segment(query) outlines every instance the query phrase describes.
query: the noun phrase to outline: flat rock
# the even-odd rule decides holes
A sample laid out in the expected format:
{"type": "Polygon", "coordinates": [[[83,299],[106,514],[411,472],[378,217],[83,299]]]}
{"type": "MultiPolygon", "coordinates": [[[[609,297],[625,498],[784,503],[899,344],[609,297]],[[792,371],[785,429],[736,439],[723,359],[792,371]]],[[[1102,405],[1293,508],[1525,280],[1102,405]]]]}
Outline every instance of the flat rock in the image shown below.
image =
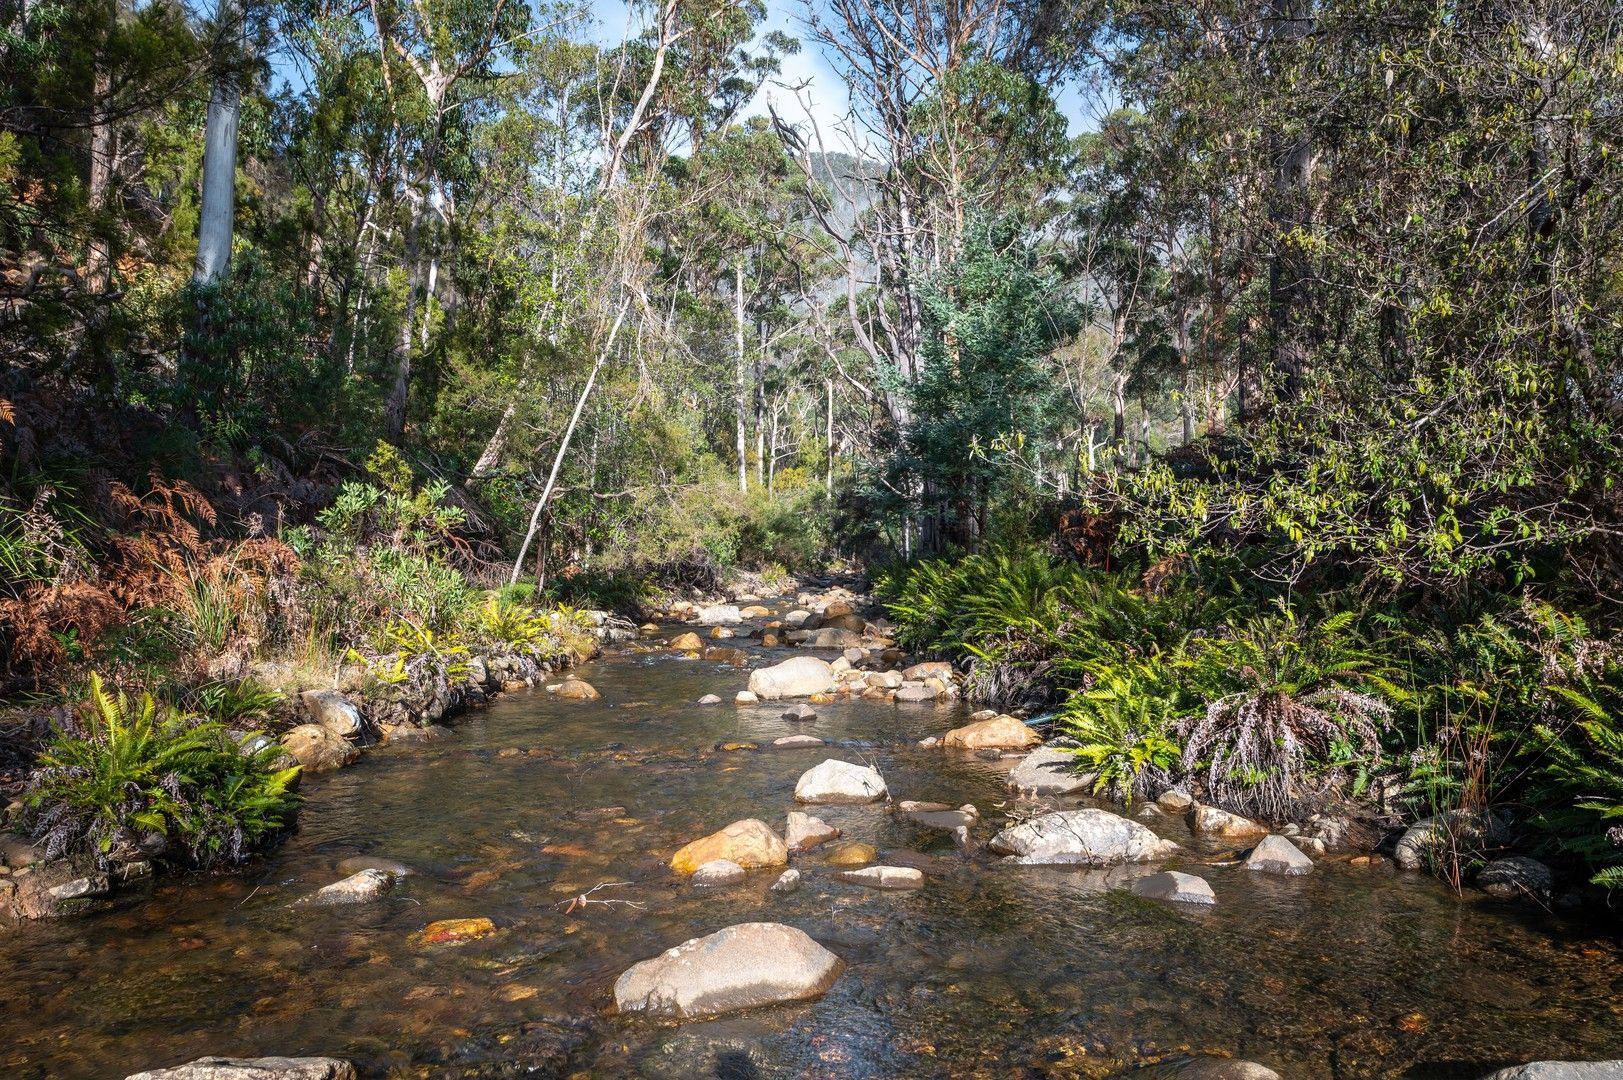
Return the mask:
{"type": "Polygon", "coordinates": [[[900,703],[926,703],[935,702],[940,696],[939,691],[926,686],[904,686],[895,691],[894,700],[900,703]]]}
{"type": "Polygon", "coordinates": [[[786,736],[773,740],[772,746],[780,748],[807,748],[827,745],[824,740],[815,736],[803,734],[786,736]]]}
{"type": "Polygon", "coordinates": [[[351,764],[359,758],[360,751],[346,739],[317,724],[304,724],[295,727],[284,734],[281,739],[284,749],[308,772],[335,770],[351,764]]]}
{"type": "Polygon", "coordinates": [[[1038,733],[1018,718],[1004,714],[954,729],[946,733],[943,741],[944,747],[969,750],[992,749],[1023,749],[1041,744],[1042,738],[1038,733]]]}
{"type": "Polygon", "coordinates": [[[1049,813],[1006,829],[993,838],[989,846],[994,851],[1011,857],[1011,861],[1021,864],[1077,864],[1097,867],[1154,861],[1175,854],[1179,849],[1177,844],[1161,838],[1141,823],[1095,808],[1049,813]]]}
{"type": "Polygon", "coordinates": [[[829,690],[835,683],[834,673],[827,661],[811,656],[796,656],[775,665],[755,670],[750,674],[749,689],[759,700],[779,700],[785,698],[806,697],[829,690]]]}
{"type": "Polygon", "coordinates": [[[1023,794],[1036,795],[1068,795],[1085,793],[1092,788],[1096,778],[1094,774],[1077,773],[1078,760],[1075,754],[1063,749],[1043,747],[1030,752],[1010,773],[1007,782],[1009,787],[1023,794]]]}
{"type": "Polygon", "coordinates": [[[683,1018],[708,1016],[773,1004],[809,1000],[825,994],[839,976],[844,962],[798,929],[774,923],[757,922],[737,925],[683,943],[627,970],[614,984],[615,1003],[620,1011],[683,1018]]]}
{"type": "Polygon", "coordinates": [[[324,887],[296,901],[296,906],[333,906],[366,903],[380,899],[391,890],[396,881],[396,876],[379,869],[368,868],[359,871],[339,881],[324,887]]]}
{"type": "Polygon", "coordinates": [[[686,845],[673,855],[670,865],[677,873],[693,873],[701,866],[714,860],[729,860],[745,868],[756,868],[787,865],[788,851],[783,840],[759,819],[744,819],[732,823],[714,833],[686,845]]]}
{"type": "Polygon", "coordinates": [[[1249,819],[1209,805],[1195,804],[1191,812],[1191,829],[1198,834],[1211,835],[1231,839],[1243,839],[1265,836],[1269,831],[1267,827],[1249,819]]]}
{"type": "Polygon", "coordinates": [[[815,816],[797,811],[790,811],[787,816],[784,842],[789,851],[804,852],[836,839],[841,835],[841,831],[815,816]]]}
{"type": "Polygon", "coordinates": [[[802,774],[795,787],[795,797],[798,802],[813,804],[857,804],[873,802],[885,798],[888,793],[884,779],[876,769],[836,759],[828,759],[802,774]]]}
{"type": "Polygon", "coordinates": [[[1242,864],[1248,870],[1291,876],[1305,875],[1313,871],[1313,861],[1284,836],[1269,835],[1259,842],[1242,864]]]}
{"type": "Polygon", "coordinates": [[[355,738],[362,734],[364,727],[359,709],[342,694],[335,689],[306,690],[299,696],[312,721],[342,738],[355,738]]]}
{"type": "Polygon", "coordinates": [[[1216,903],[1216,898],[1208,883],[1200,877],[1175,871],[1165,871],[1135,881],[1130,889],[1133,894],[1148,899],[1210,905],[1216,903]]]}
{"type": "Polygon", "coordinates": [[[715,859],[702,864],[694,870],[690,880],[694,886],[713,886],[734,884],[744,880],[747,873],[744,867],[736,862],[726,859],[715,859]]]}
{"type": "Polygon", "coordinates": [[[204,1057],[188,1064],[131,1074],[126,1080],[355,1080],[356,1072],[348,1062],[339,1059],[312,1057],[276,1057],[246,1058],[204,1057]]]}
{"type": "Polygon", "coordinates": [[[841,880],[871,888],[890,890],[906,890],[922,888],[926,882],[924,874],[914,867],[876,865],[843,872],[838,875],[841,880]]]}

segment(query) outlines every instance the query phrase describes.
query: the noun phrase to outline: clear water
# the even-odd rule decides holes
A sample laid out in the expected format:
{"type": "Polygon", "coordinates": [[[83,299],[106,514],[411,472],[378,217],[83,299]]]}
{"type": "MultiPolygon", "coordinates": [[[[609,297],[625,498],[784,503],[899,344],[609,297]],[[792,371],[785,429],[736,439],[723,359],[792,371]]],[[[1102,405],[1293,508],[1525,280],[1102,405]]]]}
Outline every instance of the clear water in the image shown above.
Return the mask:
{"type": "Polygon", "coordinates": [[[924,891],[886,894],[836,882],[815,853],[800,860],[806,884],[788,898],[769,893],[775,872],[757,872],[739,887],[696,891],[666,868],[674,848],[742,816],[781,825],[798,774],[829,755],[878,763],[895,797],[979,805],[984,838],[1002,816],[1005,764],[917,749],[912,742],[963,720],[963,708],[861,703],[825,706],[810,726],[782,721],[779,706],[699,708],[689,704],[709,691],[730,699],[745,673],[724,665],[636,651],[604,658],[580,671],[603,692],[599,703],[556,703],[540,692],[512,696],[463,722],[445,742],[375,751],[353,770],[313,779],[298,835],[249,875],[160,884],[149,898],[89,919],[23,926],[0,939],[0,1074],[8,1078],[116,1077],[209,1054],[330,1054],[349,1058],[371,1076],[926,1077],[1104,1077],[1213,1052],[1260,1060],[1291,1078],[1473,1078],[1510,1061],[1623,1056],[1623,949],[1606,928],[1454,895],[1429,878],[1323,862],[1308,878],[1270,878],[1223,864],[1221,847],[1192,840],[1173,818],[1151,819],[1157,831],[1188,844],[1220,899],[1214,910],[1189,910],[1139,901],[1120,889],[1126,874],[1004,867],[957,856],[947,837],[891,818],[881,806],[819,809],[850,838],[929,857],[924,891]],[[691,937],[750,919],[798,925],[848,961],[846,972],[823,1000],[686,1025],[617,1017],[611,983],[627,966],[691,937]],[[290,901],[336,879],[337,861],[359,852],[396,857],[418,870],[381,903],[350,908],[289,910],[290,901]],[[430,921],[467,915],[493,918],[498,934],[459,946],[419,947],[408,939],[430,921]],[[767,750],[770,739],[806,729],[839,745],[831,750],[767,750]],[[569,899],[608,881],[592,898],[627,902],[569,907],[569,899]],[[762,750],[718,751],[718,742],[759,741],[762,750]]]}

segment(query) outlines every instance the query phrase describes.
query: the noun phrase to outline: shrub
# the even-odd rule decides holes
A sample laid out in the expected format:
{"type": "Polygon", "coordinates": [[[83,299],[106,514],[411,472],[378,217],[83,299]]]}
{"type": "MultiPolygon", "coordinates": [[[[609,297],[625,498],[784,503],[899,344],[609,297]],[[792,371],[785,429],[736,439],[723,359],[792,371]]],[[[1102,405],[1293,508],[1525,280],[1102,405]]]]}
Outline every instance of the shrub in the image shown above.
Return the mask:
{"type": "Polygon", "coordinates": [[[1060,723],[1081,744],[1076,753],[1081,765],[1097,774],[1095,793],[1109,792],[1130,804],[1135,797],[1152,798],[1171,786],[1183,754],[1177,733],[1178,717],[1175,699],[1131,674],[1117,674],[1108,680],[1073,695],[1065,704],[1060,723]]]}
{"type": "Polygon", "coordinates": [[[274,742],[252,749],[251,736],[238,743],[216,721],[191,721],[144,695],[138,702],[108,691],[94,672],[90,678],[90,704],[82,719],[82,731],[59,731],[41,755],[26,798],[26,821],[50,857],[78,853],[92,854],[104,865],[131,856],[145,846],[146,833],[161,833],[168,851],[195,866],[240,862],[291,822],[298,799],[289,789],[300,768],[277,768],[282,751],[274,742]]]}
{"type": "Polygon", "coordinates": [[[1561,849],[1579,857],[1593,872],[1592,882],[1614,889],[1623,889],[1623,727],[1618,719],[1623,698],[1623,666],[1608,652],[1598,670],[1579,673],[1576,686],[1549,686],[1555,700],[1576,718],[1567,726],[1554,721],[1536,726],[1535,733],[1542,754],[1532,796],[1539,810],[1532,823],[1550,835],[1561,849]]]}

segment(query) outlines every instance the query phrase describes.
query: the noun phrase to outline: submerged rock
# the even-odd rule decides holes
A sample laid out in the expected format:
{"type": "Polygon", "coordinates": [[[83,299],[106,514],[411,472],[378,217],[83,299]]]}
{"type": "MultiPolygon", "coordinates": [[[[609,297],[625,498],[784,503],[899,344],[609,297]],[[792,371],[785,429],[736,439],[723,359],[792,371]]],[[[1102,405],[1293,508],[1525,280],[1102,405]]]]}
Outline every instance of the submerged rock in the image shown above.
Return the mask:
{"type": "Polygon", "coordinates": [[[994,851],[1011,857],[1011,861],[1022,864],[1074,864],[1101,867],[1131,862],[1149,862],[1175,854],[1179,849],[1177,844],[1161,838],[1142,824],[1100,809],[1089,808],[1047,814],[1004,830],[991,840],[989,847],[994,851]]]}
{"type": "Polygon", "coordinates": [[[1313,861],[1284,836],[1269,835],[1259,842],[1242,864],[1248,870],[1291,876],[1305,875],[1313,871],[1313,861]]]}
{"type": "Polygon", "coordinates": [[[367,868],[359,871],[342,880],[326,886],[294,902],[296,906],[333,906],[366,903],[379,899],[392,889],[396,880],[394,875],[379,869],[367,868]]]}
{"type": "Polygon", "coordinates": [[[728,859],[715,859],[702,864],[695,869],[691,878],[691,883],[696,886],[714,886],[734,884],[743,880],[746,876],[746,869],[736,862],[728,859]]]}
{"type": "Polygon", "coordinates": [[[775,665],[755,670],[750,677],[748,690],[761,700],[778,700],[783,698],[806,697],[829,690],[834,684],[835,678],[832,669],[826,661],[813,656],[797,656],[775,665]]]}
{"type": "Polygon", "coordinates": [[[876,769],[835,759],[829,759],[802,774],[796,784],[795,797],[798,802],[813,804],[857,804],[873,802],[885,798],[888,793],[884,779],[876,769]]]}
{"type": "Polygon", "coordinates": [[[1130,889],[1133,894],[1148,899],[1210,905],[1217,902],[1209,883],[1197,876],[1175,871],[1165,871],[1135,881],[1130,889]]]}
{"type": "Polygon", "coordinates": [[[844,872],[838,875],[841,880],[871,888],[890,890],[908,890],[922,888],[926,882],[925,876],[920,870],[910,867],[877,865],[844,872]]]}
{"type": "Polygon", "coordinates": [[[432,923],[411,938],[415,943],[424,945],[455,944],[478,939],[495,933],[497,928],[491,919],[484,917],[443,919],[432,923]]]}
{"type": "Polygon", "coordinates": [[[1060,795],[1081,794],[1091,789],[1096,779],[1095,773],[1077,773],[1078,759],[1074,753],[1063,749],[1044,747],[1036,750],[1022,759],[1008,777],[1008,786],[1021,793],[1032,795],[1060,795]]]}
{"type": "Polygon", "coordinates": [[[828,824],[820,818],[799,811],[790,811],[787,816],[785,838],[786,847],[791,851],[800,852],[807,851],[838,838],[841,834],[839,829],[828,824]]]}
{"type": "Polygon", "coordinates": [[[351,743],[318,724],[304,724],[293,728],[284,734],[281,741],[285,750],[308,772],[335,770],[351,764],[359,758],[359,750],[351,743]]]}
{"type": "Polygon", "coordinates": [[[397,878],[403,878],[411,875],[413,871],[409,866],[397,860],[382,856],[357,855],[348,857],[339,862],[336,867],[337,873],[348,876],[354,875],[366,870],[377,870],[397,878]]]}
{"type": "Polygon", "coordinates": [[[1023,749],[1041,744],[1042,738],[1038,733],[1018,718],[1004,714],[951,730],[945,735],[943,742],[945,747],[970,750],[989,749],[1023,749]]]}
{"type": "Polygon", "coordinates": [[[1207,1058],[1185,1066],[1173,1074],[1174,1080],[1282,1080],[1279,1073],[1259,1063],[1243,1060],[1207,1058]]]}
{"type": "Polygon", "coordinates": [[[714,833],[686,845],[673,855],[670,865],[677,873],[693,873],[701,866],[714,860],[729,860],[745,868],[754,868],[786,865],[788,858],[787,848],[783,840],[759,819],[744,819],[732,823],[714,833]]]}
{"type": "Polygon", "coordinates": [[[282,1057],[245,1058],[205,1057],[187,1064],[131,1074],[126,1080],[356,1080],[356,1071],[347,1061],[330,1058],[306,1057],[290,1058],[282,1057]]]}
{"type": "Polygon", "coordinates": [[[843,968],[843,962],[800,930],[779,924],[759,922],[736,925],[686,942],[627,970],[614,984],[614,998],[619,1011],[683,1018],[713,1015],[774,1004],[813,999],[830,989],[843,968]]]}

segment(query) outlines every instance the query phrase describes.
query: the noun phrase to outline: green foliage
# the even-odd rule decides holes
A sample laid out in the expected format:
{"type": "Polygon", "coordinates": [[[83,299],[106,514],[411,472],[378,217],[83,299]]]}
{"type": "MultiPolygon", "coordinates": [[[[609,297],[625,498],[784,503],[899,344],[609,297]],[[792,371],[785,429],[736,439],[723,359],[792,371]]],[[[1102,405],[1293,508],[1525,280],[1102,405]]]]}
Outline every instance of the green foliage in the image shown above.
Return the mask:
{"type": "Polygon", "coordinates": [[[1623,667],[1609,651],[1591,669],[1579,672],[1575,686],[1550,686],[1556,702],[1571,721],[1538,724],[1534,730],[1540,755],[1532,798],[1539,809],[1533,824],[1554,837],[1561,849],[1581,859],[1593,872],[1593,882],[1611,889],[1623,889],[1623,667]]]}
{"type": "Polygon", "coordinates": [[[159,833],[178,859],[199,866],[243,861],[291,823],[298,798],[289,789],[300,768],[278,768],[283,751],[272,741],[253,749],[247,735],[239,745],[216,720],[192,721],[159,705],[149,694],[136,701],[108,691],[97,674],[90,678],[90,706],[82,719],[82,732],[60,731],[41,755],[26,798],[26,821],[51,856],[87,852],[105,864],[152,847],[146,834],[159,833]]]}
{"type": "Polygon", "coordinates": [[[1096,773],[1095,791],[1112,793],[1130,805],[1135,797],[1153,797],[1168,788],[1180,769],[1184,751],[1178,733],[1179,718],[1175,695],[1168,694],[1166,686],[1157,684],[1153,671],[1129,665],[1112,673],[1110,677],[1072,695],[1066,702],[1059,721],[1064,730],[1082,745],[1075,751],[1083,769],[1096,773]]]}

